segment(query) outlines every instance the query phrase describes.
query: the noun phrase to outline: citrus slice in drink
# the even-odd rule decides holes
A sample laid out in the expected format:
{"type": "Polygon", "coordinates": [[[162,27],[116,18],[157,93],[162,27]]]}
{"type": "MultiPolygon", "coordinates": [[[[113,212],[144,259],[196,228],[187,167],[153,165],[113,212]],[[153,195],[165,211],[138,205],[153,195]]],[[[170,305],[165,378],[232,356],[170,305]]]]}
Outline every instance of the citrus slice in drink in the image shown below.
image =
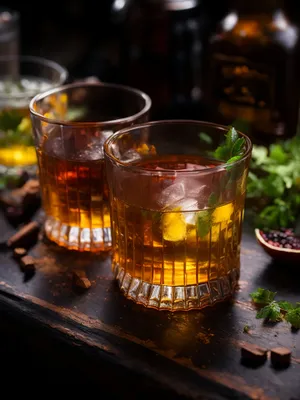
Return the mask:
{"type": "Polygon", "coordinates": [[[184,217],[184,214],[180,212],[180,208],[178,207],[171,212],[167,212],[162,215],[162,229],[163,239],[174,242],[181,241],[186,238],[187,228],[187,224],[184,217]]]}
{"type": "Polygon", "coordinates": [[[232,215],[234,210],[234,206],[233,203],[229,203],[222,206],[216,208],[212,214],[213,222],[216,223],[220,223],[224,221],[230,221],[232,215]]]}

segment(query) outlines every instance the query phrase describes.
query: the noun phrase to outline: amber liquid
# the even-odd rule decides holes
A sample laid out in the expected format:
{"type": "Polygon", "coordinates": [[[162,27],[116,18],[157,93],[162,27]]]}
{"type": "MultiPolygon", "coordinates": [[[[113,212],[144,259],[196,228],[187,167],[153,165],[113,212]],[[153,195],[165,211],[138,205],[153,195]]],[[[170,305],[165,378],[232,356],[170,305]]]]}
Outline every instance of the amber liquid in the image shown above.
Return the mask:
{"type": "MultiPolygon", "coordinates": [[[[213,284],[234,274],[233,281],[237,279],[239,264],[241,232],[245,194],[242,193],[233,200],[215,207],[202,209],[197,205],[197,201],[188,201],[185,207],[185,199],[173,205],[167,205],[160,210],[143,209],[124,202],[118,199],[113,199],[112,216],[114,249],[113,264],[117,274],[122,279],[131,279],[131,285],[134,289],[139,282],[155,291],[161,286],[167,292],[171,290],[173,294],[163,307],[153,303],[154,308],[176,308],[174,301],[177,291],[181,292],[185,286],[196,292],[201,285],[213,284]],[[198,221],[210,224],[203,227],[199,230],[198,221]]],[[[211,161],[200,158],[186,156],[181,159],[177,158],[158,159],[138,165],[150,169],[186,169],[193,168],[199,165],[204,165],[208,168],[212,166],[211,161]]],[[[184,309],[198,308],[200,304],[193,303],[177,306],[184,309]]],[[[129,288],[128,295],[139,302],[139,298],[129,288]]],[[[144,302],[140,296],[140,302],[144,302]]]]}
{"type": "Polygon", "coordinates": [[[111,247],[110,216],[107,186],[103,159],[91,160],[84,160],[72,159],[72,154],[76,153],[69,149],[69,153],[65,154],[66,158],[56,156],[53,151],[54,144],[51,139],[47,139],[38,151],[39,175],[42,193],[43,206],[48,218],[45,225],[45,231],[49,239],[64,247],[81,251],[93,251],[106,250],[111,247]]]}

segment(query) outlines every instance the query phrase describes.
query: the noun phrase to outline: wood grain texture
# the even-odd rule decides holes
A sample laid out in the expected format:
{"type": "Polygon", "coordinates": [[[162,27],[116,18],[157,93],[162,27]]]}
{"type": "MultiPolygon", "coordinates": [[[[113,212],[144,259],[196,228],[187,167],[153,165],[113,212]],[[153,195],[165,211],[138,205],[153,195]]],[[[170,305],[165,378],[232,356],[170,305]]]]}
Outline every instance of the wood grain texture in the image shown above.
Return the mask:
{"type": "MultiPolygon", "coordinates": [[[[84,352],[92,359],[115,367],[116,377],[118,368],[130,372],[132,379],[138,375],[140,382],[151,382],[151,387],[171,393],[171,398],[204,399],[300,399],[300,333],[292,332],[288,323],[266,324],[255,318],[255,309],[249,300],[249,293],[258,287],[262,287],[277,291],[277,296],[294,302],[300,300],[299,272],[293,267],[273,263],[256,242],[253,230],[245,227],[242,242],[241,277],[239,287],[233,300],[204,310],[175,313],[147,309],[124,298],[112,277],[110,265],[110,255],[93,255],[68,252],[46,241],[39,241],[28,253],[37,258],[36,271],[28,280],[21,271],[11,251],[3,246],[0,255],[0,309],[3,314],[13,315],[15,322],[31,324],[42,332],[40,338],[55,337],[66,346],[71,346],[75,352],[84,352]],[[256,344],[262,347],[288,347],[292,349],[292,362],[290,367],[280,371],[273,369],[269,358],[264,365],[255,369],[242,365],[240,359],[240,346],[245,341],[256,344]],[[88,291],[78,292],[72,284],[72,272],[74,268],[84,270],[92,285],[88,291]],[[250,327],[249,335],[242,331],[246,324],[250,327]]],[[[1,241],[14,231],[2,218],[1,241]]]]}

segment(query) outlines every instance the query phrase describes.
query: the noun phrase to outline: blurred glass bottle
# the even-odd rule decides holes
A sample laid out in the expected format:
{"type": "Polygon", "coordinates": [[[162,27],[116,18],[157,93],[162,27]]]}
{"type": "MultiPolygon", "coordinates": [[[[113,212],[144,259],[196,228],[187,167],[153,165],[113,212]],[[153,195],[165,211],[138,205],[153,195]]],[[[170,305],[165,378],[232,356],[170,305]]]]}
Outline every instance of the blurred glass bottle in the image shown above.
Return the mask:
{"type": "Polygon", "coordinates": [[[286,13],[284,1],[278,0],[234,0],[231,9],[222,20],[217,29],[210,37],[204,71],[205,80],[204,93],[204,101],[210,111],[209,118],[221,123],[234,124],[248,133],[256,143],[271,143],[279,137],[292,137],[296,132],[299,104],[299,27],[290,22],[286,13]]]}
{"type": "Polygon", "coordinates": [[[148,93],[153,101],[152,117],[156,119],[169,118],[201,118],[203,111],[201,107],[202,103],[202,65],[203,53],[205,39],[212,28],[213,20],[207,12],[203,0],[114,0],[113,9],[116,15],[123,18],[119,35],[122,39],[120,43],[120,80],[125,84],[138,87],[148,93]]]}

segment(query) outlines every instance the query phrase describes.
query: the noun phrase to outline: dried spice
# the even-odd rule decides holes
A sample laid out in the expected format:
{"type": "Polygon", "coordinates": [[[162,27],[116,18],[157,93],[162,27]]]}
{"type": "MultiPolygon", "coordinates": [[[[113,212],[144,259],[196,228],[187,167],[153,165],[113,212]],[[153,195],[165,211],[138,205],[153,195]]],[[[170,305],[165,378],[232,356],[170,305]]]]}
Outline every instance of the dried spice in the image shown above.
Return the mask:
{"type": "Polygon", "coordinates": [[[78,288],[84,289],[88,289],[91,287],[91,283],[89,279],[87,277],[85,271],[81,270],[74,270],[73,273],[73,284],[78,288]]]}
{"type": "Polygon", "coordinates": [[[35,270],[35,261],[33,257],[29,255],[25,255],[20,259],[20,263],[22,271],[26,272],[30,271],[30,272],[35,270]]]}
{"type": "Polygon", "coordinates": [[[268,349],[264,348],[261,347],[255,344],[249,343],[244,343],[241,348],[241,354],[242,360],[243,362],[248,364],[259,365],[264,363],[267,359],[268,349]]]}
{"type": "Polygon", "coordinates": [[[27,254],[27,250],[24,248],[16,247],[14,250],[13,254],[16,259],[20,259],[21,258],[27,254]]]}
{"type": "Polygon", "coordinates": [[[271,357],[270,355],[272,365],[276,368],[283,368],[288,367],[291,361],[291,350],[287,348],[283,347],[279,347],[271,349],[271,357]]]}
{"type": "Polygon", "coordinates": [[[20,243],[26,242],[30,245],[34,243],[36,239],[36,237],[40,229],[43,225],[43,223],[45,219],[45,214],[43,210],[39,210],[35,216],[34,216],[33,220],[28,223],[24,225],[14,234],[8,239],[6,243],[8,247],[20,247],[20,243]]]}

